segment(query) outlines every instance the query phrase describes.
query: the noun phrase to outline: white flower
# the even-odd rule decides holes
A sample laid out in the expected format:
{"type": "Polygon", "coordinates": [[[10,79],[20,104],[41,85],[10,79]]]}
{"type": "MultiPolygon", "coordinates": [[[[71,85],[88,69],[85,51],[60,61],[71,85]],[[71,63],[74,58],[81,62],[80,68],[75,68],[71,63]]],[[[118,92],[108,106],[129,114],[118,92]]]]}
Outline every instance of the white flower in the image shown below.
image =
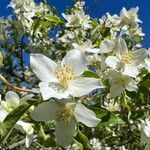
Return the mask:
{"type": "Polygon", "coordinates": [[[69,97],[69,95],[71,95],[75,97],[79,97],[85,95],[98,88],[102,88],[103,87],[99,85],[99,80],[93,78],[89,78],[83,77],[81,76],[85,69],[86,69],[87,63],[86,59],[84,55],[81,51],[77,50],[73,49],[75,50],[70,50],[63,59],[60,64],[57,64],[53,61],[45,56],[41,54],[31,54],[30,57],[30,64],[33,71],[36,75],[42,82],[39,83],[40,90],[44,100],[46,100],[53,97],[60,99],[69,97]]]}
{"type": "Polygon", "coordinates": [[[65,147],[69,145],[70,145],[73,140],[74,133],[76,128],[76,124],[77,122],[81,122],[87,126],[89,127],[93,127],[97,125],[100,121],[100,119],[96,118],[96,116],[94,112],[88,109],[83,105],[79,103],[75,104],[76,103],[65,103],[61,101],[61,103],[56,101],[48,101],[39,105],[31,112],[31,116],[34,120],[38,121],[42,121],[55,120],[56,122],[55,130],[56,134],[56,140],[59,145],[65,147]]]}
{"type": "Polygon", "coordinates": [[[120,108],[119,103],[114,101],[114,99],[110,99],[109,103],[108,101],[105,101],[104,104],[104,108],[105,108],[111,112],[118,111],[120,111],[120,108]]]}
{"type": "Polygon", "coordinates": [[[117,56],[108,56],[105,61],[106,64],[113,69],[118,70],[119,70],[125,75],[129,75],[127,76],[133,77],[135,78],[139,73],[138,66],[146,57],[148,52],[147,50],[143,48],[133,51],[128,51],[128,49],[125,41],[123,40],[125,39],[119,38],[117,41],[117,43],[115,47],[116,52],[115,55],[117,56]]]}
{"type": "Polygon", "coordinates": [[[91,23],[90,18],[90,16],[89,15],[85,15],[84,11],[82,10],[77,10],[79,11],[75,11],[74,13],[66,15],[67,14],[62,13],[62,16],[67,20],[66,27],[81,27],[85,30],[86,30],[92,27],[90,23],[91,23]]]}
{"type": "Polygon", "coordinates": [[[138,22],[142,22],[138,19],[137,11],[138,13],[139,8],[138,7],[134,8],[132,8],[129,10],[127,11],[123,6],[123,8],[120,13],[121,21],[121,25],[128,25],[132,27],[133,28],[135,28],[136,27],[138,22]]]}
{"type": "Polygon", "coordinates": [[[92,145],[93,150],[102,150],[103,148],[102,144],[99,140],[98,138],[94,138],[90,140],[90,144],[92,145]]]}
{"type": "Polygon", "coordinates": [[[91,40],[87,40],[87,41],[80,45],[79,45],[75,43],[72,44],[75,49],[80,50],[83,52],[97,53],[99,53],[99,49],[98,48],[94,48],[94,44],[93,46],[91,40]]]}
{"type": "MultiPolygon", "coordinates": [[[[10,112],[15,108],[19,106],[20,101],[25,100],[27,100],[34,96],[31,94],[32,95],[27,95],[21,99],[19,98],[18,94],[13,91],[10,91],[6,93],[5,97],[5,101],[2,101],[0,98],[0,122],[3,122],[6,117],[9,113],[10,112]]],[[[18,131],[19,130],[24,133],[25,131],[26,135],[26,147],[28,148],[30,145],[32,141],[33,137],[34,130],[31,123],[27,123],[20,120],[15,124],[14,129],[15,127],[18,131]]]]}
{"type": "Polygon", "coordinates": [[[113,97],[119,96],[126,88],[129,91],[137,91],[138,88],[137,85],[136,81],[131,78],[131,77],[124,75],[119,72],[112,70],[114,71],[109,71],[107,75],[108,78],[110,78],[110,83],[111,87],[110,88],[110,96],[113,97]]]}
{"type": "Polygon", "coordinates": [[[139,127],[141,131],[141,142],[144,143],[148,144],[145,149],[146,150],[150,150],[147,148],[150,148],[150,117],[148,117],[144,120],[142,120],[142,122],[139,126],[139,127]]]}

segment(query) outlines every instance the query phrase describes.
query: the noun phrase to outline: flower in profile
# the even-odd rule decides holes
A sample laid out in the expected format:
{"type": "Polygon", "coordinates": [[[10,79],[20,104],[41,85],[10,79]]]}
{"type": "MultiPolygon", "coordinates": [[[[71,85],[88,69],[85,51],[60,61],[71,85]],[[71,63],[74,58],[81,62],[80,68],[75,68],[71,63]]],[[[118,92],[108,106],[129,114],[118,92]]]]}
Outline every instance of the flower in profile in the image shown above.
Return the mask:
{"type": "Polygon", "coordinates": [[[139,124],[139,127],[141,131],[141,142],[147,144],[145,148],[145,150],[149,150],[150,146],[150,117],[147,117],[144,121],[143,119],[141,124],[139,124]]]}
{"type": "Polygon", "coordinates": [[[137,83],[135,80],[128,76],[124,75],[119,72],[112,70],[108,72],[107,77],[110,78],[110,86],[111,84],[110,91],[110,96],[113,97],[119,96],[123,91],[125,91],[126,88],[129,91],[137,91],[138,88],[137,83]]]}
{"type": "Polygon", "coordinates": [[[87,63],[86,59],[84,55],[81,51],[73,49],[68,52],[61,62],[61,63],[57,64],[53,61],[45,56],[41,54],[31,54],[30,57],[30,64],[33,71],[36,75],[41,81],[39,84],[40,89],[44,100],[46,100],[53,97],[59,99],[66,98],[70,96],[79,97],[88,94],[95,89],[104,87],[99,85],[101,84],[100,83],[98,79],[92,78],[83,77],[81,76],[84,71],[85,71],[87,64],[87,63]]]}
{"type": "Polygon", "coordinates": [[[99,53],[99,48],[94,48],[94,45],[92,45],[92,41],[91,40],[87,40],[87,41],[81,44],[72,43],[74,44],[72,44],[75,49],[80,50],[83,52],[97,53],[99,53]]]}
{"type": "Polygon", "coordinates": [[[81,122],[87,126],[90,127],[94,127],[100,122],[100,118],[96,118],[96,116],[94,112],[88,109],[83,105],[79,103],[67,102],[63,101],[55,101],[49,100],[49,101],[41,103],[31,112],[31,116],[34,120],[38,121],[42,121],[55,120],[56,122],[55,130],[56,136],[56,141],[60,146],[65,147],[69,145],[70,145],[73,140],[74,132],[75,134],[76,126],[77,122],[81,122]]]}
{"type": "Polygon", "coordinates": [[[133,77],[135,78],[139,73],[138,66],[147,56],[148,52],[149,51],[143,48],[137,50],[131,51],[128,50],[125,40],[121,38],[118,38],[116,43],[115,50],[115,56],[108,56],[105,61],[105,62],[110,68],[121,71],[124,75],[129,75],[127,76],[133,77]]]}
{"type": "MultiPolygon", "coordinates": [[[[5,97],[5,101],[4,101],[0,99],[0,122],[3,122],[7,115],[14,109],[19,106],[20,101],[27,100],[34,96],[31,94],[32,95],[27,95],[24,97],[20,99],[18,95],[18,94],[13,91],[10,91],[6,93],[5,97]]],[[[25,122],[21,120],[20,120],[15,124],[14,128],[21,131],[22,133],[26,133],[26,137],[25,142],[27,148],[29,147],[32,141],[34,133],[33,125],[30,123],[25,122]]]]}

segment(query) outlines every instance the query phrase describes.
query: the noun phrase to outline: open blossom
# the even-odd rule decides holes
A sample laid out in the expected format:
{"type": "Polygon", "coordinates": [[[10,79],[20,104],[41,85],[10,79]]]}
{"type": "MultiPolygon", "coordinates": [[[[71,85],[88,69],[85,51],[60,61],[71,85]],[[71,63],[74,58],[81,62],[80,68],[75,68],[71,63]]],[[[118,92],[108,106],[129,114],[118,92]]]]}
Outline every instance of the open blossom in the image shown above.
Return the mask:
{"type": "Polygon", "coordinates": [[[65,25],[67,27],[80,27],[84,29],[82,30],[86,30],[92,27],[90,23],[91,23],[90,17],[89,15],[85,15],[85,12],[83,11],[83,7],[85,3],[83,2],[77,2],[75,5],[76,9],[77,8],[73,13],[69,14],[64,14],[63,12],[62,16],[64,17],[67,22],[65,25]]]}
{"type": "Polygon", "coordinates": [[[56,134],[56,141],[60,146],[65,147],[69,145],[70,145],[73,140],[73,138],[75,131],[77,122],[81,122],[87,126],[90,127],[94,127],[100,122],[100,118],[96,118],[96,116],[94,112],[88,109],[83,105],[79,103],[75,103],[63,102],[63,99],[60,104],[60,101],[51,101],[44,102],[36,107],[31,113],[31,117],[35,120],[38,121],[42,121],[55,120],[56,122],[55,130],[56,134]]]}
{"type": "Polygon", "coordinates": [[[133,27],[131,28],[135,28],[138,24],[137,23],[141,22],[138,17],[137,13],[139,9],[138,7],[134,8],[129,9],[131,10],[125,10],[127,9],[123,7],[123,8],[120,13],[121,23],[121,25],[127,25],[133,27]]]}
{"type": "MultiPolygon", "coordinates": [[[[14,109],[19,106],[20,101],[27,100],[34,96],[32,95],[27,95],[21,99],[19,97],[17,94],[18,93],[12,92],[14,91],[10,91],[6,93],[5,97],[5,101],[2,101],[0,98],[0,122],[3,122],[7,115],[14,109]]],[[[22,133],[26,133],[26,139],[25,143],[27,148],[29,147],[32,141],[34,133],[34,130],[31,123],[28,123],[21,120],[20,120],[15,124],[14,128],[16,128],[16,129],[21,131],[22,133]]]]}
{"type": "Polygon", "coordinates": [[[111,84],[110,91],[110,96],[113,97],[119,96],[123,91],[125,91],[126,88],[129,91],[137,91],[138,88],[137,83],[135,80],[128,76],[124,75],[119,72],[112,70],[113,71],[109,71],[107,75],[108,78],[110,78],[110,86],[111,84]]]}
{"type": "Polygon", "coordinates": [[[95,89],[104,87],[100,85],[99,80],[94,78],[90,78],[84,77],[81,76],[84,71],[85,71],[87,64],[87,63],[86,59],[84,55],[81,51],[73,49],[68,52],[61,62],[61,63],[58,64],[53,61],[45,56],[41,54],[31,54],[30,57],[30,64],[33,71],[36,75],[41,81],[39,84],[40,89],[44,100],[46,100],[53,97],[56,98],[60,99],[69,97],[70,95],[75,97],[79,97],[88,94],[95,89]]]}
{"type": "Polygon", "coordinates": [[[137,50],[131,51],[128,50],[125,40],[121,38],[119,38],[115,47],[115,56],[108,56],[105,61],[105,62],[110,68],[121,71],[124,75],[129,75],[127,76],[133,77],[135,78],[139,73],[138,66],[147,56],[148,51],[146,49],[142,48],[137,50]]]}

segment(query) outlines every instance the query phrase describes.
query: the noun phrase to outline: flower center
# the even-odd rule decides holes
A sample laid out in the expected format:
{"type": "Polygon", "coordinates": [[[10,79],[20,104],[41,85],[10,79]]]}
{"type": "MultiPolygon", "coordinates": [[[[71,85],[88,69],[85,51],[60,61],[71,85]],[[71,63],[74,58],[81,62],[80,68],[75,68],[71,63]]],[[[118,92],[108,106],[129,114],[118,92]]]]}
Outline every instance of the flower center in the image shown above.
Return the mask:
{"type": "Polygon", "coordinates": [[[83,43],[82,45],[80,45],[83,50],[83,51],[87,51],[86,50],[89,46],[87,42],[83,43]]]}
{"type": "Polygon", "coordinates": [[[72,68],[71,67],[64,64],[63,66],[58,66],[55,71],[55,74],[59,82],[62,86],[66,88],[68,86],[69,82],[75,79],[75,73],[74,73],[72,68]]]}
{"type": "Polygon", "coordinates": [[[125,78],[124,77],[120,75],[117,79],[117,82],[123,86],[125,85],[125,78]]]}
{"type": "Polygon", "coordinates": [[[126,52],[122,54],[121,58],[121,62],[124,64],[129,63],[133,57],[133,56],[132,52],[126,52]]]}
{"type": "Polygon", "coordinates": [[[59,121],[63,121],[65,123],[69,123],[71,120],[73,116],[73,112],[71,107],[68,105],[64,105],[61,110],[57,113],[57,116],[59,121]]]}

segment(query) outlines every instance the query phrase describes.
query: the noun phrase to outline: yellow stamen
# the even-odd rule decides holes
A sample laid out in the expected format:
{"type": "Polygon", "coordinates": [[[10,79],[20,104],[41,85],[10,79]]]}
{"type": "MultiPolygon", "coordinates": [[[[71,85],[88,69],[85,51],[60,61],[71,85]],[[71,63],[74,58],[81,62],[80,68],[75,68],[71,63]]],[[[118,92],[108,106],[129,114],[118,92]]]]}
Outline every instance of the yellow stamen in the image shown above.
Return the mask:
{"type": "Polygon", "coordinates": [[[121,62],[124,64],[129,63],[133,57],[133,56],[132,52],[126,52],[122,54],[121,58],[121,62]]]}
{"type": "Polygon", "coordinates": [[[70,81],[74,80],[75,78],[75,73],[74,73],[72,68],[71,67],[64,64],[63,66],[58,66],[55,71],[55,74],[59,82],[63,87],[67,87],[70,81]]]}
{"type": "Polygon", "coordinates": [[[72,106],[66,105],[65,104],[57,114],[58,120],[59,121],[63,121],[65,123],[69,123],[71,120],[73,116],[73,111],[71,107],[72,106]]]}

